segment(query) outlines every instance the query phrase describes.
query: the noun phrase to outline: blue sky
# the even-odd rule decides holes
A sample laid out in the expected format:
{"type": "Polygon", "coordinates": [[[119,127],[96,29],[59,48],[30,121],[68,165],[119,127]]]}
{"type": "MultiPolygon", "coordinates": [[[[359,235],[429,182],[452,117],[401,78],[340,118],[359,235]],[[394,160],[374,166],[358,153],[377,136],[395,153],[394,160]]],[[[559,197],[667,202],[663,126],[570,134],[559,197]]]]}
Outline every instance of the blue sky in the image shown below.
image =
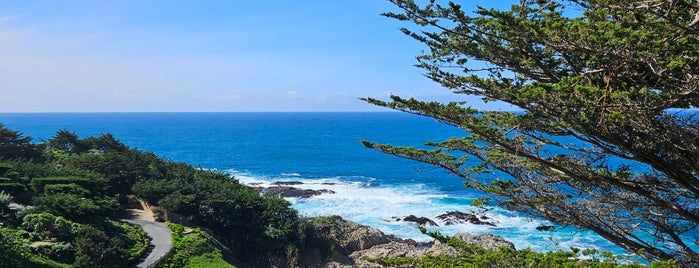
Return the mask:
{"type": "MultiPolygon", "coordinates": [[[[381,0],[315,1],[39,1],[4,1],[0,16],[0,112],[169,112],[192,111],[197,112],[222,111],[374,111],[383,109],[356,100],[360,97],[385,98],[391,94],[430,100],[464,100],[422,76],[423,71],[415,67],[415,58],[425,47],[403,34],[397,28],[409,25],[380,16],[381,12],[396,11],[392,4],[381,0]]],[[[489,6],[488,1],[468,1],[471,5],[479,4],[489,6]]],[[[474,106],[486,107],[472,99],[467,100],[474,106]]]]}

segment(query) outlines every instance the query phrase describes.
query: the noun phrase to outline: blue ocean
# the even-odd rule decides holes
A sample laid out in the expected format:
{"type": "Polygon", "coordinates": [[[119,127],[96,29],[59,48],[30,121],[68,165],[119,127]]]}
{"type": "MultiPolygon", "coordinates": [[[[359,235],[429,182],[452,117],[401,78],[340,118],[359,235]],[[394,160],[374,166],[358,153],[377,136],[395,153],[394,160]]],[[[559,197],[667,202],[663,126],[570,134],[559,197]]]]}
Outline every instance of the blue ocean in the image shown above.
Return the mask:
{"type": "MultiPolygon", "coordinates": [[[[432,238],[420,233],[417,227],[409,223],[395,221],[391,218],[412,215],[429,218],[442,225],[436,216],[451,211],[469,212],[478,210],[468,205],[483,194],[465,189],[461,179],[435,167],[383,154],[363,147],[360,140],[397,145],[421,146],[425,140],[437,141],[465,135],[462,130],[441,124],[432,119],[398,112],[368,112],[363,113],[60,113],[0,114],[0,122],[10,129],[17,130],[39,142],[50,139],[58,130],[67,129],[83,137],[109,133],[133,148],[153,152],[167,159],[230,173],[243,184],[266,185],[279,181],[299,181],[304,183],[295,187],[311,189],[327,189],[336,192],[305,199],[288,199],[305,216],[334,215],[377,228],[386,233],[419,241],[428,241],[432,238]]],[[[600,249],[621,253],[625,252],[591,232],[568,226],[559,226],[555,232],[537,231],[536,227],[552,223],[496,207],[486,213],[497,226],[490,226],[466,224],[427,228],[447,234],[466,232],[475,234],[490,233],[502,236],[514,243],[518,249],[531,248],[536,251],[567,250],[571,247],[600,249]]]]}

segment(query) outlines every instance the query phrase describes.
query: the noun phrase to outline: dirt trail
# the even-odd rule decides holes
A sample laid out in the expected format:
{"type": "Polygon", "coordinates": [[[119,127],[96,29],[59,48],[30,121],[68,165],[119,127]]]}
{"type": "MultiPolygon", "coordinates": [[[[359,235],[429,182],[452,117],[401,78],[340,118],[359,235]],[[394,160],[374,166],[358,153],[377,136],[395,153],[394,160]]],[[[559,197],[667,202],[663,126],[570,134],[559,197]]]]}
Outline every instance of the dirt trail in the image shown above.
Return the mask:
{"type": "Polygon", "coordinates": [[[155,221],[154,215],[149,205],[146,204],[145,201],[139,201],[140,205],[140,208],[136,208],[126,209],[125,212],[126,213],[125,217],[126,219],[137,220],[151,221],[155,221]]]}

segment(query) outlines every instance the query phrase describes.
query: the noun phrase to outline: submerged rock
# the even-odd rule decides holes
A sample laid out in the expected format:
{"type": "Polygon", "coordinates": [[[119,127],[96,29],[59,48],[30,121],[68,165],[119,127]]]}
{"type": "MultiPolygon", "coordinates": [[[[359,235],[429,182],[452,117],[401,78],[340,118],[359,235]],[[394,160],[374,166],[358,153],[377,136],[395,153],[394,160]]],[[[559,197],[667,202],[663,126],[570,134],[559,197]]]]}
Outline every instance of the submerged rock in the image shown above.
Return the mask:
{"type": "Polygon", "coordinates": [[[280,181],[272,183],[274,185],[280,186],[291,185],[299,185],[303,184],[303,182],[297,181],[280,181]]]}
{"type": "Polygon", "coordinates": [[[443,221],[446,226],[458,224],[469,223],[479,225],[483,225],[496,226],[493,222],[484,221],[489,219],[491,219],[484,215],[479,218],[479,217],[472,213],[466,213],[458,211],[451,211],[444,214],[437,216],[437,218],[443,221]]]}
{"type": "Polygon", "coordinates": [[[324,194],[331,194],[335,193],[334,191],[325,189],[318,190],[306,189],[301,189],[292,187],[284,186],[272,186],[274,187],[262,188],[260,189],[261,193],[266,196],[274,196],[294,198],[308,198],[319,195],[324,194]]]}
{"type": "Polygon", "coordinates": [[[404,218],[394,217],[391,218],[395,221],[401,221],[410,222],[414,223],[419,226],[439,226],[439,225],[430,219],[425,217],[418,217],[414,215],[410,215],[404,218]]]}
{"type": "Polygon", "coordinates": [[[557,229],[553,226],[549,225],[541,225],[535,228],[538,231],[550,231],[552,232],[556,230],[557,229]]]}

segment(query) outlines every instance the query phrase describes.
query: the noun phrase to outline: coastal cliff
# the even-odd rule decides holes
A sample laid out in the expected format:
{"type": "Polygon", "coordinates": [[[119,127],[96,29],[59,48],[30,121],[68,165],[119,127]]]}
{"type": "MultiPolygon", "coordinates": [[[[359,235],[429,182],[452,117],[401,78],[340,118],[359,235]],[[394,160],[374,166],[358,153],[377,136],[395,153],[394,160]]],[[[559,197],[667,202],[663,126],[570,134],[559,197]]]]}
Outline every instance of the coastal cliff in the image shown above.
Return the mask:
{"type": "MultiPolygon", "coordinates": [[[[431,242],[419,242],[409,239],[403,239],[390,235],[385,234],[379,230],[334,216],[309,218],[316,235],[311,243],[317,246],[307,248],[295,265],[306,267],[346,268],[357,267],[386,267],[371,260],[382,258],[398,258],[403,257],[420,258],[424,256],[445,256],[456,257],[461,253],[458,249],[436,239],[431,242]]],[[[496,250],[502,247],[514,249],[514,244],[500,237],[493,235],[481,235],[477,236],[464,233],[460,233],[453,236],[464,242],[476,246],[492,250],[496,250]]]]}

